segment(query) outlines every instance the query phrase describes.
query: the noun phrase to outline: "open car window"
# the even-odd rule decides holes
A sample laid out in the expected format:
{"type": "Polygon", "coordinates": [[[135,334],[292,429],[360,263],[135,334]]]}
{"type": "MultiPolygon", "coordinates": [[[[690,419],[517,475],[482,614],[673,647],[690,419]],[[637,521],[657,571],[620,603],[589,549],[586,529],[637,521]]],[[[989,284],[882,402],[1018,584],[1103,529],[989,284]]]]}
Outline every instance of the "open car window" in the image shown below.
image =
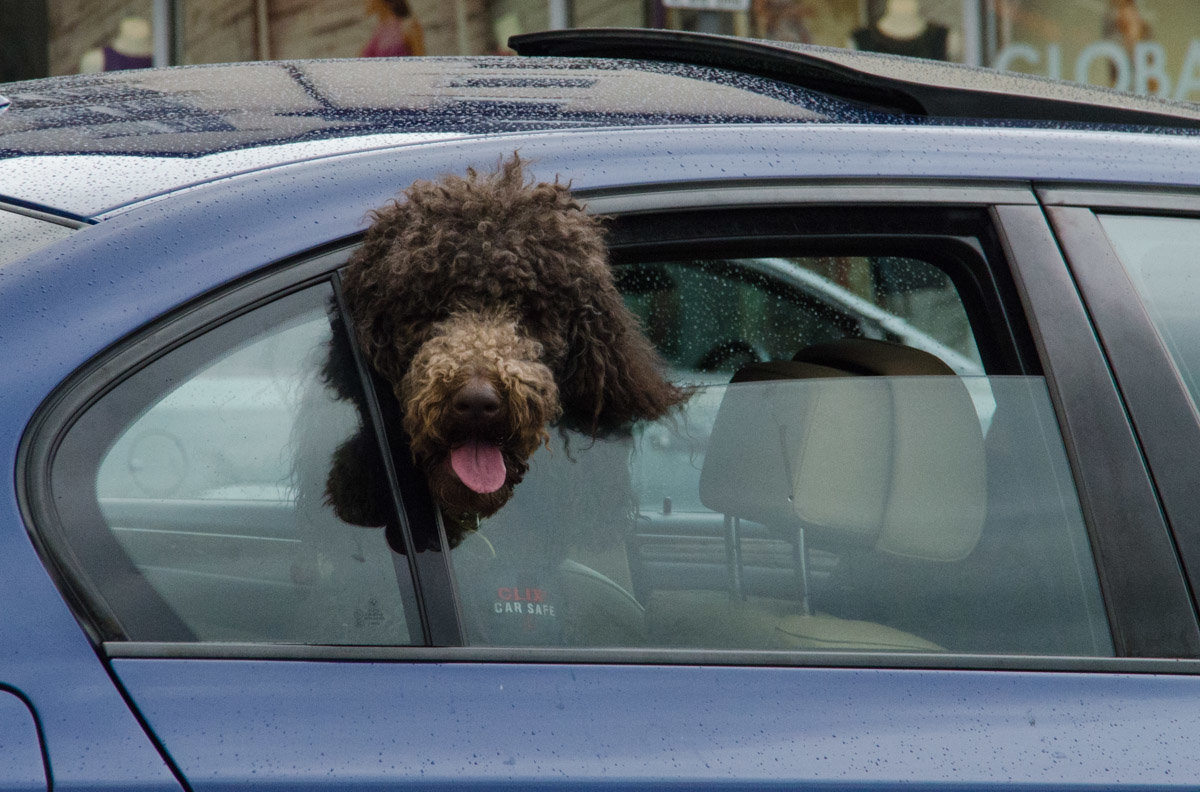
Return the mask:
{"type": "Polygon", "coordinates": [[[540,453],[510,503],[452,550],[468,641],[480,645],[634,646],[708,649],[987,653],[1106,656],[1114,653],[1084,523],[1045,382],[1040,376],[985,373],[967,311],[951,279],[934,265],[911,257],[705,259],[625,264],[618,284],[677,378],[697,386],[680,413],[603,440],[561,433],[540,453]]]}

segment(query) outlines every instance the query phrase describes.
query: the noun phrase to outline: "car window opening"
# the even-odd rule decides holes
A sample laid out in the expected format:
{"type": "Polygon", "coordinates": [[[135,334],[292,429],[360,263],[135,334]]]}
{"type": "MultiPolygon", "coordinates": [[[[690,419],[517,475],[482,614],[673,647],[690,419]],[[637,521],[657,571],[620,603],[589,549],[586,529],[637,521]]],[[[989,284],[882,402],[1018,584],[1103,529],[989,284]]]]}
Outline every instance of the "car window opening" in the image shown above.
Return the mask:
{"type": "Polygon", "coordinates": [[[644,646],[697,648],[1109,655],[1112,650],[1081,516],[1044,384],[1039,377],[986,376],[966,311],[950,278],[927,262],[903,257],[748,258],[627,264],[618,275],[622,291],[679,380],[699,386],[683,413],[604,442],[566,435],[540,455],[511,503],[453,552],[471,642],[486,645],[644,646]]]}

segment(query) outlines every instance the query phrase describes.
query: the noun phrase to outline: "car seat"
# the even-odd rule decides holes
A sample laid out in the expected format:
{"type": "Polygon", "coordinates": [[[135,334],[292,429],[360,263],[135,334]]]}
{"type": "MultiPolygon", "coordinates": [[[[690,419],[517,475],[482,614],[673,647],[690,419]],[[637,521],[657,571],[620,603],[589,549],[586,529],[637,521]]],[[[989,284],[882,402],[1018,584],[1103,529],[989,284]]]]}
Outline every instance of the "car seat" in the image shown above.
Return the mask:
{"type": "Polygon", "coordinates": [[[916,559],[958,561],[969,555],[980,538],[986,510],[986,471],[981,425],[968,391],[950,368],[928,352],[884,341],[849,338],[802,349],[793,360],[752,363],[736,371],[718,411],[699,482],[701,503],[725,516],[729,593],[723,601],[712,592],[654,592],[647,616],[654,640],[719,645],[742,641],[742,648],[778,648],[934,651],[938,644],[883,624],[847,619],[813,611],[808,566],[810,547],[824,548],[835,553],[871,552],[916,559]],[[750,519],[793,544],[799,595],[793,603],[754,598],[743,589],[740,572],[740,522],[750,519]]]}

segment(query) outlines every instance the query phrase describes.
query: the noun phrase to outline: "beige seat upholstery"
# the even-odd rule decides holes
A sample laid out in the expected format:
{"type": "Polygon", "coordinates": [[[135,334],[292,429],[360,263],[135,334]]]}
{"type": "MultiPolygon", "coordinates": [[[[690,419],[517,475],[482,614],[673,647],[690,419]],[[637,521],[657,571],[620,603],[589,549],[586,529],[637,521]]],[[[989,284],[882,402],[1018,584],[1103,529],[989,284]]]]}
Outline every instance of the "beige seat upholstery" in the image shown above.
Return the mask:
{"type": "MultiPolygon", "coordinates": [[[[936,561],[960,561],[970,553],[980,538],[986,510],[986,485],[983,437],[974,405],[963,383],[937,358],[923,351],[881,341],[847,339],[803,350],[791,361],[752,364],[739,371],[726,391],[715,422],[700,481],[700,499],[707,508],[723,513],[736,547],[739,520],[752,520],[795,542],[803,599],[807,600],[807,559],[809,546],[839,551],[871,552],[936,561]]],[[[862,649],[873,646],[917,650],[936,648],[931,642],[887,627],[811,613],[804,601],[791,613],[772,612],[751,603],[730,606],[743,626],[765,621],[772,633],[757,642],[806,648],[862,649]]],[[[677,614],[661,613],[656,618],[673,622],[672,633],[683,627],[677,614]]],[[[738,595],[737,570],[732,569],[733,588],[738,595]]],[[[709,621],[717,624],[723,618],[710,612],[709,621]]]]}
{"type": "Polygon", "coordinates": [[[877,623],[836,617],[827,614],[798,612],[794,602],[775,599],[751,597],[743,599],[731,598],[726,592],[709,590],[657,590],[650,595],[646,611],[646,622],[650,629],[650,641],[655,645],[716,649],[882,651],[932,652],[943,651],[939,645],[912,634],[877,623]]]}
{"type": "Polygon", "coordinates": [[[961,560],[973,549],[981,533],[986,507],[986,484],[982,430],[972,401],[963,383],[936,357],[917,349],[870,339],[846,339],[800,351],[795,362],[752,364],[737,372],[718,413],[700,481],[700,500],[710,509],[777,528],[808,529],[810,542],[855,542],[894,554],[930,560],[961,560]],[[793,376],[776,387],[761,380],[781,380],[787,372],[793,376]]]}

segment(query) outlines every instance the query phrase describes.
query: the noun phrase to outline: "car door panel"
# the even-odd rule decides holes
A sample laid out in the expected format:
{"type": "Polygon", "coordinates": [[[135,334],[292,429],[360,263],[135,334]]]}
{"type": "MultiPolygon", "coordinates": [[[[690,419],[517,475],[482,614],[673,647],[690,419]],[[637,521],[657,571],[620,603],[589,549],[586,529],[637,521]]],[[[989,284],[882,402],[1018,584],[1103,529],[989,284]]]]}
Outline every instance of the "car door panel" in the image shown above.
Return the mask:
{"type": "Polygon", "coordinates": [[[32,713],[26,704],[17,694],[0,688],[0,790],[7,792],[33,792],[37,790],[48,791],[48,785],[37,726],[32,713]]]}
{"type": "MultiPolygon", "coordinates": [[[[0,509],[0,554],[10,565],[8,574],[0,575],[0,601],[4,601],[5,617],[0,633],[4,650],[5,685],[20,692],[28,707],[11,694],[0,692],[0,703],[19,716],[13,752],[9,753],[9,735],[0,730],[0,769],[10,756],[19,757],[26,740],[42,738],[54,789],[87,792],[180,792],[178,781],[113,681],[105,661],[80,627],[25,534],[6,530],[21,523],[14,503],[11,514],[0,509]],[[36,712],[39,729],[35,729],[31,712],[36,712]]],[[[37,766],[45,782],[39,754],[37,766]]]]}
{"type": "Polygon", "coordinates": [[[1192,703],[1200,690],[1195,677],[1146,674],[812,668],[439,662],[357,663],[117,659],[114,668],[195,792],[245,788],[325,789],[333,778],[341,789],[425,788],[622,789],[673,787],[693,789],[843,788],[904,782],[906,788],[998,788],[1064,789],[1129,784],[1142,789],[1166,788],[1200,776],[1200,757],[1190,748],[1200,717],[1192,703]],[[1112,733],[1123,735],[1115,753],[1112,733]],[[287,779],[272,786],[264,777],[287,779]]]}

